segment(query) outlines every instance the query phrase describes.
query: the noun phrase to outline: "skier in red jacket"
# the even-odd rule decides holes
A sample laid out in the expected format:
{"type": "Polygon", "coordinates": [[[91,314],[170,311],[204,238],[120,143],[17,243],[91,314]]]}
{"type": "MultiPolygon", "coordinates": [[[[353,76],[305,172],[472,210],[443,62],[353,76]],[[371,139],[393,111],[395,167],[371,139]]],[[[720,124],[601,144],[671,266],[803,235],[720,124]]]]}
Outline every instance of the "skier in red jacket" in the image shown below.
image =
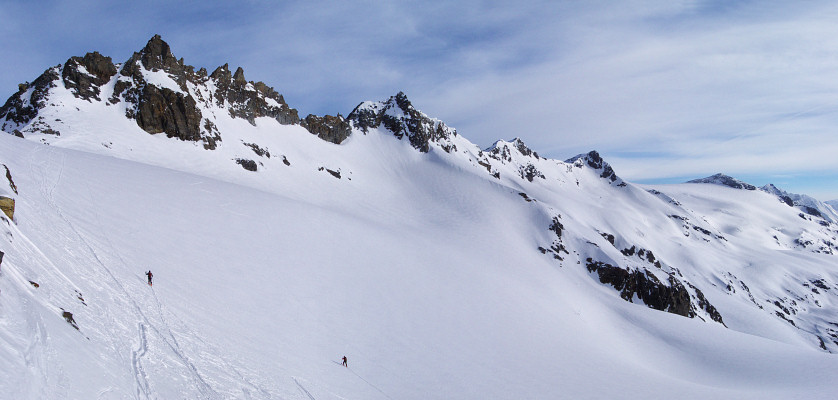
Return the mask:
{"type": "Polygon", "coordinates": [[[152,279],[153,275],[151,271],[149,270],[146,274],[148,278],[148,282],[149,286],[152,286],[152,279]]]}

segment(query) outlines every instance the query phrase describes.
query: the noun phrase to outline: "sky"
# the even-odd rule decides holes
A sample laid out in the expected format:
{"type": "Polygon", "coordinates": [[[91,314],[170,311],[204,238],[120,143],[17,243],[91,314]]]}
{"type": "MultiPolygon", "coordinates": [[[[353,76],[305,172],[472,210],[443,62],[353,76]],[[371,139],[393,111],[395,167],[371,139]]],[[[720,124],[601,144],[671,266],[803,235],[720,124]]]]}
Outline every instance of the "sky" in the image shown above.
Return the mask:
{"type": "Polygon", "coordinates": [[[403,90],[417,109],[442,120],[482,148],[498,140],[519,137],[542,156],[563,160],[596,149],[621,177],[635,183],[677,183],[722,172],[758,186],[771,183],[790,192],[807,194],[824,201],[838,199],[838,23],[838,3],[830,1],[503,1],[347,2],[242,0],[234,2],[194,1],[0,1],[0,99],[12,95],[20,82],[32,81],[48,67],[95,50],[122,63],[158,33],[187,64],[212,70],[219,65],[242,66],[247,80],[262,81],[277,89],[300,114],[347,114],[363,100],[384,100],[403,90]]]}

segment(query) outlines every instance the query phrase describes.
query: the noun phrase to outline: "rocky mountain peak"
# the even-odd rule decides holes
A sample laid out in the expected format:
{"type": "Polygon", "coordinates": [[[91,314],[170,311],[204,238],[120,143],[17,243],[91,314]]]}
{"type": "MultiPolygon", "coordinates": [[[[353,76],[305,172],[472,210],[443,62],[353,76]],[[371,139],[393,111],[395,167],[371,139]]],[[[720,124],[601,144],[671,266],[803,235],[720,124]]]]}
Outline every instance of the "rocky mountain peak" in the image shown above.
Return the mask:
{"type": "Polygon", "coordinates": [[[526,145],[522,139],[516,136],[510,143],[522,154],[526,156],[531,156],[536,158],[540,158],[538,154],[530,149],[526,145]]]}
{"type": "Polygon", "coordinates": [[[404,92],[400,91],[387,102],[393,102],[406,114],[416,111],[407,97],[404,92]]]}
{"type": "Polygon", "coordinates": [[[529,157],[539,158],[538,154],[527,147],[520,138],[517,137],[509,141],[501,140],[496,141],[493,145],[484,150],[493,156],[493,158],[506,162],[513,162],[513,151],[517,150],[522,156],[529,157]]]}
{"type": "MultiPolygon", "coordinates": [[[[169,44],[162,40],[161,35],[155,34],[147,43],[145,47],[138,53],[139,59],[144,67],[149,70],[154,71],[161,69],[174,68],[178,66],[178,59],[172,54],[169,44]]],[[[183,65],[181,60],[180,66],[183,65]]]]}
{"type": "Polygon", "coordinates": [[[76,97],[91,101],[91,99],[100,100],[99,96],[101,92],[100,87],[109,81],[118,72],[110,57],[103,56],[97,52],[87,53],[84,57],[71,57],[64,65],[62,72],[62,79],[66,88],[70,89],[76,97]]]}
{"type": "Polygon", "coordinates": [[[4,105],[0,109],[0,127],[3,131],[13,133],[18,136],[23,136],[18,129],[29,123],[38,116],[38,112],[45,107],[49,92],[60,78],[61,65],[59,65],[48,69],[32,82],[21,83],[17,92],[8,98],[4,105]]]}
{"type": "Polygon", "coordinates": [[[611,166],[606,162],[604,160],[597,151],[591,151],[585,154],[580,154],[565,161],[565,162],[579,166],[587,165],[589,167],[601,171],[600,177],[610,180],[612,183],[617,182],[619,178],[616,174],[611,166]]]}
{"type": "Polygon", "coordinates": [[[717,173],[717,174],[704,178],[697,179],[688,181],[687,183],[707,183],[720,185],[729,187],[737,189],[750,190],[757,190],[756,186],[746,183],[730,176],[726,175],[722,173],[717,173]]]}
{"type": "Polygon", "coordinates": [[[382,126],[400,139],[406,136],[413,147],[422,152],[428,152],[430,148],[430,143],[435,142],[440,144],[444,151],[450,152],[454,147],[449,138],[456,135],[456,131],[446,126],[442,121],[429,117],[420,111],[415,109],[404,93],[400,92],[383,102],[362,102],[351,112],[347,118],[353,126],[365,132],[372,128],[378,128],[382,126]]]}
{"type": "Polygon", "coordinates": [[[243,86],[248,83],[244,76],[244,72],[242,68],[238,67],[233,76],[233,82],[239,86],[243,86]]]}
{"type": "Polygon", "coordinates": [[[218,67],[210,74],[210,78],[222,82],[232,82],[232,76],[230,72],[229,67],[227,63],[223,65],[218,67]]]}

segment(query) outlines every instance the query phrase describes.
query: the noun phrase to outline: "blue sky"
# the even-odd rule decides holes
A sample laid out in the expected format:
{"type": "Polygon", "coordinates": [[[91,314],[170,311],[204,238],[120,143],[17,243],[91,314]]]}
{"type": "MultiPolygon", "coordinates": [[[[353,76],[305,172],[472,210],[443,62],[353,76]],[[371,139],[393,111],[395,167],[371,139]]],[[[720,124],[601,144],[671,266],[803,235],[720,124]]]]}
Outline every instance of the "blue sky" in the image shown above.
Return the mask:
{"type": "Polygon", "coordinates": [[[95,49],[121,63],[142,47],[153,34],[160,34],[186,63],[211,70],[224,63],[243,67],[247,78],[273,85],[300,114],[349,113],[360,101],[385,99],[404,90],[416,107],[458,129],[462,135],[484,148],[498,139],[520,137],[542,156],[563,159],[594,149],[599,151],[621,176],[633,182],[677,182],[722,172],[756,185],[771,183],[792,192],[809,194],[821,200],[838,199],[838,23],[838,3],[829,1],[574,1],[344,2],[243,0],[235,2],[171,1],[0,1],[0,50],[0,98],[16,92],[18,82],[31,81],[48,67],[95,49]]]}

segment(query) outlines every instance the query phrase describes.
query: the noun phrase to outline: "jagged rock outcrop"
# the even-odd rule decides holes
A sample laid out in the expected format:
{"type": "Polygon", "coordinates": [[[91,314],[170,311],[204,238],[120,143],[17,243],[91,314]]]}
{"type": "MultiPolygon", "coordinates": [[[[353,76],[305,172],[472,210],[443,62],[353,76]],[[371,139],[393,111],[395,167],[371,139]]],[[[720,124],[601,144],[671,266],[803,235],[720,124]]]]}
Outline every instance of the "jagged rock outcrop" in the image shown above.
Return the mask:
{"type": "Polygon", "coordinates": [[[240,66],[234,74],[230,74],[229,65],[225,64],[214,71],[210,76],[216,85],[215,98],[216,104],[220,107],[228,107],[231,116],[248,120],[251,124],[255,124],[255,119],[261,117],[270,117],[285,125],[296,124],[300,121],[297,110],[288,106],[283,97],[272,88],[261,82],[249,82],[245,79],[243,70],[240,66]]]}
{"type": "Polygon", "coordinates": [[[11,172],[8,167],[4,164],[2,164],[5,170],[5,176],[8,182],[10,189],[16,194],[18,194],[18,190],[16,185],[12,177],[11,172]]]}
{"type": "MultiPolygon", "coordinates": [[[[166,88],[162,88],[152,85],[145,85],[139,92],[134,117],[141,128],[150,133],[164,133],[169,137],[175,137],[182,140],[191,141],[197,141],[202,138],[200,126],[202,116],[194,99],[190,96],[166,88]]],[[[208,136],[206,146],[211,149],[215,147],[215,139],[208,136]]]]}
{"type": "Polygon", "coordinates": [[[62,72],[62,79],[66,88],[70,90],[77,97],[90,101],[93,99],[100,101],[101,86],[108,82],[118,72],[110,57],[103,56],[97,52],[88,53],[83,57],[71,57],[64,65],[62,72]]]}
{"type": "Polygon", "coordinates": [[[597,151],[590,151],[590,153],[578,155],[565,161],[566,163],[573,164],[578,167],[585,165],[600,172],[600,177],[608,180],[613,183],[617,183],[619,185],[625,185],[622,181],[616,174],[611,166],[606,162],[602,158],[597,151]]]}
{"type": "Polygon", "coordinates": [[[540,158],[538,154],[526,146],[522,139],[516,137],[512,140],[508,142],[503,140],[498,140],[490,147],[484,150],[492,158],[507,163],[513,161],[513,151],[515,150],[523,156],[525,157],[540,158]]]}
{"type": "Polygon", "coordinates": [[[57,85],[56,81],[60,79],[60,65],[48,69],[31,83],[26,83],[20,84],[18,92],[12,95],[0,109],[0,118],[3,122],[0,129],[7,132],[11,132],[28,123],[37,117],[38,111],[46,106],[46,101],[49,90],[57,85]]]}
{"type": "Polygon", "coordinates": [[[201,124],[203,117],[196,101],[187,90],[187,81],[194,81],[198,77],[193,73],[194,68],[186,65],[172,54],[168,45],[158,35],[154,35],[140,52],[135,53],[122,67],[120,74],[123,78],[116,83],[111,101],[113,104],[120,99],[132,105],[126,112],[127,117],[135,119],[139,127],[152,134],[165,133],[167,137],[176,138],[187,141],[196,141],[203,140],[205,149],[214,149],[220,139],[219,135],[211,129],[212,125],[201,124]],[[147,82],[146,71],[155,72],[162,70],[177,83],[177,87],[165,87],[147,82]]]}
{"type": "Polygon", "coordinates": [[[689,291],[674,275],[670,273],[666,283],[662,282],[655,275],[644,269],[629,270],[606,263],[587,258],[586,267],[589,272],[596,273],[601,283],[610,285],[620,292],[620,296],[625,300],[631,302],[636,298],[641,300],[644,304],[651,308],[672,313],[694,319],[698,315],[696,309],[702,309],[714,321],[724,324],[722,317],[713,305],[709,303],[701,291],[691,285],[690,286],[695,292],[696,304],[693,304],[692,297],[689,291]]]}
{"type": "Polygon", "coordinates": [[[384,102],[364,102],[360,104],[351,112],[347,118],[354,127],[366,133],[369,129],[383,127],[393,133],[397,138],[401,139],[406,136],[413,147],[422,152],[429,152],[431,142],[437,143],[447,152],[457,149],[449,139],[457,134],[455,130],[446,126],[443,122],[429,117],[414,108],[411,103],[402,91],[384,102]]]}
{"type": "Polygon", "coordinates": [[[223,108],[234,118],[244,119],[253,124],[261,117],[272,118],[282,124],[300,124],[321,139],[340,144],[352,132],[349,122],[340,117],[311,115],[301,122],[297,110],[288,105],[281,94],[262,82],[246,81],[242,67],[231,73],[227,64],[216,69],[210,76],[204,68],[198,70],[174,56],[169,45],[158,35],[154,35],[139,52],[135,53],[123,64],[114,64],[111,59],[95,51],[82,57],[72,57],[65,63],[49,69],[33,82],[21,84],[18,91],[0,108],[0,127],[3,131],[23,137],[24,133],[36,132],[59,135],[60,131],[38,117],[39,111],[47,105],[50,90],[58,86],[58,80],[76,97],[91,102],[104,102],[108,105],[125,104],[127,117],[134,119],[140,128],[152,134],[163,133],[167,136],[181,140],[203,142],[205,149],[215,149],[222,139],[212,115],[203,115],[206,110],[213,108],[223,108]]]}
{"type": "Polygon", "coordinates": [[[351,130],[351,126],[349,122],[339,115],[337,116],[326,115],[322,117],[310,114],[302,121],[301,125],[313,134],[331,143],[339,144],[349,137],[351,130]]]}

